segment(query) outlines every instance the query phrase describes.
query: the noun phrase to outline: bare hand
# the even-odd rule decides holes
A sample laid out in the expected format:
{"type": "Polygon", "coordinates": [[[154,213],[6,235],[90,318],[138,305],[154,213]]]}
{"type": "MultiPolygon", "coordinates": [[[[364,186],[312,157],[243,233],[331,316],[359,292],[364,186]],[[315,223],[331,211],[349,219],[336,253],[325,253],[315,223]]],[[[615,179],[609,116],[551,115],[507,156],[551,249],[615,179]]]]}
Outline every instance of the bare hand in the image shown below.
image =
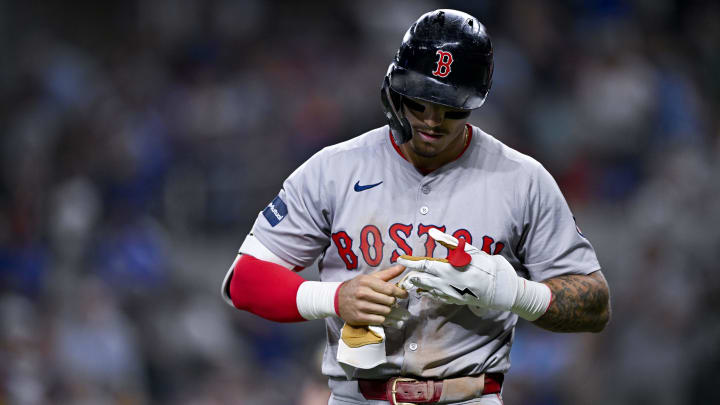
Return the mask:
{"type": "Polygon", "coordinates": [[[385,317],[391,312],[391,307],[395,302],[397,298],[404,298],[408,296],[407,292],[388,281],[400,275],[406,268],[401,265],[395,265],[369,275],[359,275],[341,285],[338,294],[338,309],[340,317],[351,325],[380,325],[385,321],[385,317]]]}

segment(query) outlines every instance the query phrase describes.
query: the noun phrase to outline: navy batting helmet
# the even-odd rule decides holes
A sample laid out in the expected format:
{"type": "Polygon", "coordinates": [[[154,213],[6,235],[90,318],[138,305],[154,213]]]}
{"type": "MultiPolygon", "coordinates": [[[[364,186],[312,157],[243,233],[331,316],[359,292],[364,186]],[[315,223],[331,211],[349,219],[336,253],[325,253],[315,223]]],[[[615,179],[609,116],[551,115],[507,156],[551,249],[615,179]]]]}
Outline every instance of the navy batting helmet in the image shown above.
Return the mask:
{"type": "Polygon", "coordinates": [[[412,128],[402,112],[401,102],[403,96],[415,98],[455,108],[470,110],[478,108],[483,104],[491,85],[493,66],[492,44],[484,26],[474,17],[466,13],[455,10],[445,9],[429,12],[421,16],[406,32],[401,45],[384,78],[381,89],[381,98],[385,114],[397,144],[408,142],[412,137],[412,128]]]}

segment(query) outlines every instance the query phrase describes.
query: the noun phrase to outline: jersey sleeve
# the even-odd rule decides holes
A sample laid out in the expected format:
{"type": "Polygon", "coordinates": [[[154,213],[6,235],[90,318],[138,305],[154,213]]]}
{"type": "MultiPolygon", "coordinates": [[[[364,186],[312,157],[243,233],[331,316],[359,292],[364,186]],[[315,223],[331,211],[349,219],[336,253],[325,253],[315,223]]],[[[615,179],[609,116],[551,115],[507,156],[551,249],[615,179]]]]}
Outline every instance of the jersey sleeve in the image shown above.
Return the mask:
{"type": "Polygon", "coordinates": [[[525,203],[522,226],[522,234],[518,246],[517,253],[532,280],[540,281],[566,274],[588,274],[600,269],[594,249],[577,226],[573,215],[556,182],[543,166],[535,161],[525,190],[521,190],[520,199],[525,203]]]}
{"type": "Polygon", "coordinates": [[[251,233],[263,246],[285,261],[297,267],[308,267],[329,246],[331,207],[326,198],[325,185],[325,174],[322,168],[321,151],[303,164],[286,179],[278,195],[258,214],[251,233]]]}

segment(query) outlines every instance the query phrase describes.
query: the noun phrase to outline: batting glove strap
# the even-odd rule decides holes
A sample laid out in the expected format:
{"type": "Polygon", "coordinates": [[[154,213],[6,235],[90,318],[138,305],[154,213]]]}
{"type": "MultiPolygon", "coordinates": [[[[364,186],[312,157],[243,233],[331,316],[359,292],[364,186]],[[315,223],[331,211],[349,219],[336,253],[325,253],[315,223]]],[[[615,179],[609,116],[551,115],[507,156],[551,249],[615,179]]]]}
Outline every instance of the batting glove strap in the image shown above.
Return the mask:
{"type": "Polygon", "coordinates": [[[496,309],[500,309],[509,310],[517,314],[522,318],[530,321],[534,321],[544,314],[549,306],[552,295],[548,286],[544,284],[528,280],[518,276],[511,264],[503,257],[499,255],[494,255],[490,257],[496,262],[496,290],[490,306],[496,309]]]}
{"type": "Polygon", "coordinates": [[[534,321],[541,317],[547,310],[550,304],[552,298],[552,294],[550,289],[547,285],[517,277],[517,291],[516,298],[511,310],[522,318],[530,321],[534,321]]]}

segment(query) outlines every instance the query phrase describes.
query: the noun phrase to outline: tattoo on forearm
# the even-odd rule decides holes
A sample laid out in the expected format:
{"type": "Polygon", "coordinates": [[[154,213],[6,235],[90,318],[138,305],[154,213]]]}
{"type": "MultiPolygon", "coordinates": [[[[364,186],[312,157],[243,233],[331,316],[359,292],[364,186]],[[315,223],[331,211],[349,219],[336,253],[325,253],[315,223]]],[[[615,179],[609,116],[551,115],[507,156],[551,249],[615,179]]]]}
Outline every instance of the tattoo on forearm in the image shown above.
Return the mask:
{"type": "Polygon", "coordinates": [[[561,276],[545,281],[552,291],[553,299],[546,313],[533,323],[549,331],[561,332],[600,332],[608,322],[610,314],[609,293],[608,287],[602,272],[598,271],[587,276],[579,275],[571,275],[561,276]]]}

